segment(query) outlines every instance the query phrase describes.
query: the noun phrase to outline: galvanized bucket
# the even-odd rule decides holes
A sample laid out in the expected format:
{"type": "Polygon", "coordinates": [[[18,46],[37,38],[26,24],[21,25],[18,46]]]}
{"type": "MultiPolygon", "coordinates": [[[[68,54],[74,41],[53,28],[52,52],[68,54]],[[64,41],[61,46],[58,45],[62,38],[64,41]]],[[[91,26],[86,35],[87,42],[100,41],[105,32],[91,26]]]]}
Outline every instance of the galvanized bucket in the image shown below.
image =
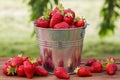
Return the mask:
{"type": "Polygon", "coordinates": [[[80,65],[82,51],[84,35],[85,33],[85,29],[87,25],[85,25],[84,28],[79,28],[63,29],[56,29],[44,28],[36,27],[36,32],[38,37],[40,52],[41,57],[43,60],[43,65],[45,69],[49,71],[50,75],[51,74],[54,72],[55,68],[60,67],[64,67],[67,71],[69,74],[73,74],[74,73],[74,69],[78,66],[80,65]]]}

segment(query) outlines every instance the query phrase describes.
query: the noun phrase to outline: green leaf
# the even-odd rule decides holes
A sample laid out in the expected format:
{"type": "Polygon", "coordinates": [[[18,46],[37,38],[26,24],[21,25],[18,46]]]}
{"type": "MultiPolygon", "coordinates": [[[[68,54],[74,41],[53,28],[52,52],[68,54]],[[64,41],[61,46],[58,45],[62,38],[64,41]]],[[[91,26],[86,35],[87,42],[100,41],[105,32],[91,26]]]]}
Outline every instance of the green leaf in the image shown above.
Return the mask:
{"type": "Polygon", "coordinates": [[[58,0],[54,0],[55,4],[57,5],[58,4],[58,0]]]}

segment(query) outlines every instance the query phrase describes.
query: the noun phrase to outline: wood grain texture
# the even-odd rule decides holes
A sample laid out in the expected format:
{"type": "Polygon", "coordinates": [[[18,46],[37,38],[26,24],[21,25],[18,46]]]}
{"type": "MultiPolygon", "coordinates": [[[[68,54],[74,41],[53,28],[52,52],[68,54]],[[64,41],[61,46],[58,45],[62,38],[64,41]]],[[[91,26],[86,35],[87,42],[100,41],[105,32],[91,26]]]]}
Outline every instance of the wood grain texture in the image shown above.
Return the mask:
{"type": "MultiPolygon", "coordinates": [[[[70,79],[67,80],[120,80],[120,67],[119,58],[117,61],[118,69],[117,73],[114,75],[107,75],[105,71],[104,71],[100,73],[93,73],[93,76],[91,77],[79,77],[76,75],[72,75],[71,74],[70,79]]],[[[3,68],[5,61],[9,58],[0,58],[0,80],[29,80],[31,79],[28,79],[25,77],[9,76],[5,76],[2,72],[2,66],[3,68]]],[[[62,80],[64,79],[59,79],[57,78],[53,75],[49,75],[46,77],[33,77],[31,80],[62,80]]],[[[84,62],[88,59],[82,59],[82,65],[84,65],[84,62]]]]}

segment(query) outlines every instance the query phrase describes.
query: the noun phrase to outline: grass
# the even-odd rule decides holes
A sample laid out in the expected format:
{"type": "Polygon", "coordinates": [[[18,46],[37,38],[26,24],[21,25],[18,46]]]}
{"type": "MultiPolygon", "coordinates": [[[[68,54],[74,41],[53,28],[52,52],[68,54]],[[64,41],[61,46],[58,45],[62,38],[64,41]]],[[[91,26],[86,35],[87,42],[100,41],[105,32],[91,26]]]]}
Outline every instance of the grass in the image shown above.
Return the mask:
{"type": "MultiPolygon", "coordinates": [[[[35,56],[39,56],[39,50],[37,40],[34,36],[34,38],[31,38],[31,34],[34,28],[32,22],[29,21],[30,11],[30,7],[27,6],[27,2],[23,2],[23,0],[0,0],[0,3],[2,3],[0,6],[0,46],[0,57],[7,57],[17,55],[20,51],[24,51],[25,55],[35,56]]],[[[119,18],[116,22],[117,27],[114,36],[107,37],[103,40],[100,40],[99,35],[98,37],[99,24],[101,20],[100,15],[99,17],[99,12],[101,8],[104,1],[105,0],[97,0],[99,1],[93,0],[68,0],[60,0],[64,7],[68,8],[69,7],[73,9],[78,14],[76,15],[84,16],[90,25],[87,27],[84,41],[83,52],[83,57],[101,57],[110,56],[115,56],[119,57],[120,56],[119,51],[120,53],[120,46],[119,48],[120,42],[120,37],[119,31],[120,33],[120,26],[119,28],[120,22],[119,24],[120,20],[119,18]],[[92,4],[94,5],[91,5],[92,4]]]]}

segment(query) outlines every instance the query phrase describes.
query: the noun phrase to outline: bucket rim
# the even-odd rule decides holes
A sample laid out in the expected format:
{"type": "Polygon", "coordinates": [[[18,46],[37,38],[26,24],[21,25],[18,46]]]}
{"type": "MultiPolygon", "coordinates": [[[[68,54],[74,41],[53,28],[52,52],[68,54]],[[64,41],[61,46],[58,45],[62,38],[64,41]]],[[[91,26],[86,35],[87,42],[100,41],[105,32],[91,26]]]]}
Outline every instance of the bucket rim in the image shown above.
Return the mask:
{"type": "Polygon", "coordinates": [[[86,24],[82,27],[75,28],[71,28],[59,29],[50,28],[46,28],[38,27],[34,25],[36,27],[34,28],[45,30],[58,31],[62,31],[75,30],[84,29],[88,26],[86,25],[90,25],[88,23],[84,23],[86,24]]]}

